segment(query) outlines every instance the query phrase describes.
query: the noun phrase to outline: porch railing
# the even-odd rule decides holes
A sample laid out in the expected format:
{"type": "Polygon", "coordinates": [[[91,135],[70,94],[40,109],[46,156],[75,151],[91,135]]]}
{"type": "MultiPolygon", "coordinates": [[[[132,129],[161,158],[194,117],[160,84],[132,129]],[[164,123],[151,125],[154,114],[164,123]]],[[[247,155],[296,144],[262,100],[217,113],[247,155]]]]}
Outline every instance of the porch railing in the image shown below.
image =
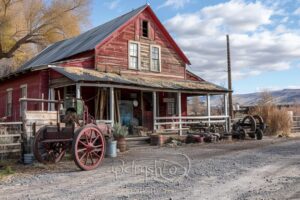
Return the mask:
{"type": "Polygon", "coordinates": [[[0,125],[0,160],[4,159],[5,158],[10,154],[12,153],[17,154],[20,156],[21,150],[21,143],[22,137],[21,139],[22,129],[22,122],[1,122],[0,125]]]}
{"type": "Polygon", "coordinates": [[[172,128],[165,128],[161,130],[170,130],[179,131],[181,134],[183,130],[187,130],[189,129],[188,125],[201,124],[207,124],[207,126],[209,126],[215,124],[224,124],[226,132],[228,130],[229,116],[224,115],[221,115],[217,116],[184,116],[178,117],[180,116],[164,117],[155,117],[154,120],[154,126],[155,130],[160,130],[161,126],[169,126],[172,128]]]}

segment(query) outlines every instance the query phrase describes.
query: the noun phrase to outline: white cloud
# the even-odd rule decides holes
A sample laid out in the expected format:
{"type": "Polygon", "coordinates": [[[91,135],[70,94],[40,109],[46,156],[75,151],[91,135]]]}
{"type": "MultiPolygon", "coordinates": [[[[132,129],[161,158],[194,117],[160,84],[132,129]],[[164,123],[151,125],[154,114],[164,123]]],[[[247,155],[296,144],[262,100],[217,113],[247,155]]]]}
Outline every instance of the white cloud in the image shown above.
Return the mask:
{"type": "Polygon", "coordinates": [[[281,22],[289,19],[282,15],[281,20],[272,20],[274,15],[278,17],[274,9],[259,2],[253,3],[247,3],[241,0],[233,0],[226,3],[222,3],[214,6],[210,6],[193,13],[178,14],[171,19],[167,20],[165,24],[170,32],[175,36],[176,40],[190,59],[192,63],[191,70],[207,80],[214,82],[222,82],[228,77],[225,72],[227,68],[226,53],[226,34],[230,33],[230,38],[233,78],[236,79],[242,79],[251,76],[256,76],[269,71],[279,71],[291,68],[291,63],[300,59],[300,35],[295,31],[289,29],[281,22]]]}
{"type": "Polygon", "coordinates": [[[293,14],[296,15],[300,15],[300,6],[299,8],[295,10],[293,14]]]}
{"type": "Polygon", "coordinates": [[[111,10],[115,9],[119,6],[120,2],[120,0],[113,0],[111,1],[106,3],[107,7],[111,10]]]}
{"type": "Polygon", "coordinates": [[[159,8],[168,7],[172,7],[176,9],[183,8],[186,4],[190,2],[190,0],[166,0],[163,4],[158,7],[159,8]]]}

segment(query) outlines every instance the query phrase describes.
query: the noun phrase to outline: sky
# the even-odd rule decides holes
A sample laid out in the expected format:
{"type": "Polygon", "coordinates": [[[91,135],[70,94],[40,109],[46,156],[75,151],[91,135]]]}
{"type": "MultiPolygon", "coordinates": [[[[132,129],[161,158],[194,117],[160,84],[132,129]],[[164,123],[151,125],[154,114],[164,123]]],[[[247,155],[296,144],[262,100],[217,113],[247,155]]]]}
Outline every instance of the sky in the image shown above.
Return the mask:
{"type": "Polygon", "coordinates": [[[92,0],[91,27],[97,26],[116,17],[142,5],[148,2],[158,17],[190,60],[192,64],[188,67],[191,71],[208,81],[227,87],[226,33],[230,35],[233,88],[234,93],[241,94],[269,90],[292,89],[300,88],[300,0],[264,0],[260,1],[250,0],[152,0],[92,0]]]}

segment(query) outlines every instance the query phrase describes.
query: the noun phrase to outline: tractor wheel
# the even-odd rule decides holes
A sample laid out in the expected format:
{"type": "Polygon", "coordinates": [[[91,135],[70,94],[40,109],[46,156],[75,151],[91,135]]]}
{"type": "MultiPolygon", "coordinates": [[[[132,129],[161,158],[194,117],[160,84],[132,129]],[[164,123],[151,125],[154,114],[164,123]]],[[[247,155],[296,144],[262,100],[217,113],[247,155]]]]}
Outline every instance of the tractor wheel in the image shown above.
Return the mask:
{"type": "Polygon", "coordinates": [[[44,133],[46,132],[47,128],[45,125],[44,127],[40,128],[38,132],[36,133],[35,138],[33,144],[33,152],[36,159],[38,161],[44,164],[48,164],[55,163],[59,162],[64,156],[66,151],[66,144],[62,142],[44,142],[44,133]]]}
{"type": "Polygon", "coordinates": [[[101,132],[96,126],[91,125],[87,125],[75,132],[75,133],[72,146],[72,152],[75,164],[81,169],[84,170],[91,170],[96,168],[99,166],[103,159],[105,154],[105,140],[104,136],[101,132]]]}
{"type": "Polygon", "coordinates": [[[263,131],[261,129],[257,129],[256,132],[256,139],[258,140],[262,140],[263,136],[263,131]]]}
{"type": "Polygon", "coordinates": [[[265,124],[263,118],[259,115],[254,115],[253,118],[255,119],[257,126],[257,128],[261,129],[264,133],[266,126],[265,128],[265,124]]]}
{"type": "Polygon", "coordinates": [[[242,124],[243,127],[250,129],[250,132],[255,132],[257,127],[256,122],[256,121],[253,116],[247,115],[249,116],[244,117],[241,124],[242,124]]]}
{"type": "Polygon", "coordinates": [[[238,135],[239,139],[244,140],[245,140],[246,136],[246,131],[244,129],[240,129],[239,132],[239,137],[238,135]]]}

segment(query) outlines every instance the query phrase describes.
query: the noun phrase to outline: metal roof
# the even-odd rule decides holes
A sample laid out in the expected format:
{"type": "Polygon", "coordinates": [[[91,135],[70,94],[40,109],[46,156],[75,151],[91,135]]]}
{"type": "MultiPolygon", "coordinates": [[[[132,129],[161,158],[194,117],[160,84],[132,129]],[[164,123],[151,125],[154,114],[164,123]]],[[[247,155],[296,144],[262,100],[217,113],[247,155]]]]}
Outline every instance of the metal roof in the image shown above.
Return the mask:
{"type": "Polygon", "coordinates": [[[57,42],[51,45],[45,49],[39,54],[35,57],[24,64],[19,70],[20,71],[53,63],[53,62],[58,61],[63,59],[89,50],[94,50],[95,46],[105,39],[116,30],[133,17],[145,9],[148,5],[146,4],[123,15],[103,24],[88,31],[79,35],[79,36],[69,39],[57,42]]]}
{"type": "Polygon", "coordinates": [[[101,72],[96,70],[76,67],[67,67],[51,66],[50,68],[63,75],[75,82],[99,82],[109,84],[126,85],[130,85],[140,87],[154,88],[158,89],[181,90],[185,90],[201,92],[201,91],[206,92],[220,92],[224,93],[229,91],[227,89],[206,81],[202,81],[178,80],[169,80],[165,78],[155,78],[143,76],[136,76],[121,74],[121,75],[114,73],[101,72]]]}

